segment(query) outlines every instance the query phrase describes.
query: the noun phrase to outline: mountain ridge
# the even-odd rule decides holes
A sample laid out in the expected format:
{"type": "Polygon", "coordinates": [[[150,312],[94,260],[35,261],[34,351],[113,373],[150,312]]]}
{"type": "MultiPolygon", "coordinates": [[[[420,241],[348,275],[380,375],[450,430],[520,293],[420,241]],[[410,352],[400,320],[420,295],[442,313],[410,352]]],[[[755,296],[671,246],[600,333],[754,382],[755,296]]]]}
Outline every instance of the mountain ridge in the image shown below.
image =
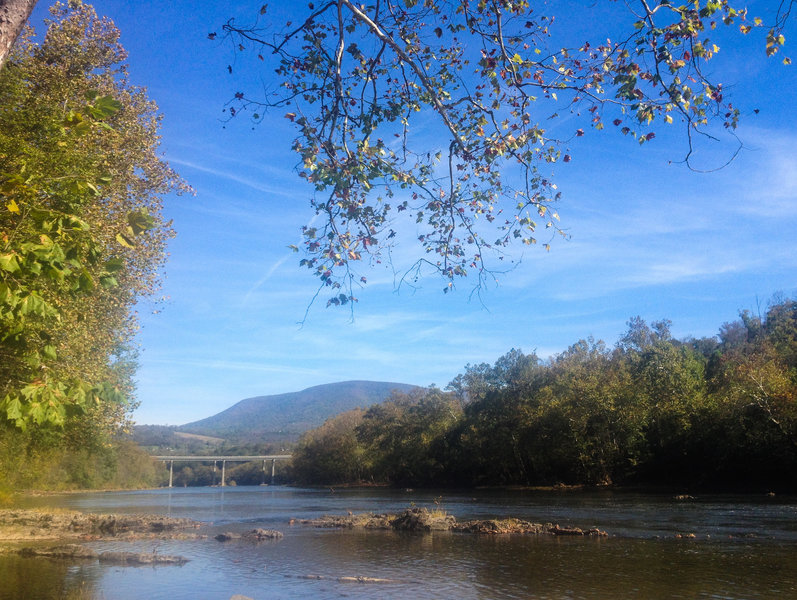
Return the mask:
{"type": "Polygon", "coordinates": [[[415,385],[403,383],[361,380],[351,380],[313,386],[300,391],[246,398],[212,416],[176,427],[175,431],[240,441],[295,441],[304,432],[320,425],[327,419],[340,413],[357,408],[363,408],[386,401],[395,392],[405,393],[420,387],[415,385]]]}

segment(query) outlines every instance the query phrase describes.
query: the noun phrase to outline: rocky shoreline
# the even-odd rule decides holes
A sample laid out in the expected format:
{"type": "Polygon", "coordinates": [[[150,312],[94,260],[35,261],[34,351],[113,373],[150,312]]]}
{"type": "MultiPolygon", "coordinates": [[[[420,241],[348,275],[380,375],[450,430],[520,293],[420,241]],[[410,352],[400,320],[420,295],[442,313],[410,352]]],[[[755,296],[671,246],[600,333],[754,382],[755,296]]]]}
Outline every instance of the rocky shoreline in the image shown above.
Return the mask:
{"type": "MultiPolygon", "coordinates": [[[[207,539],[208,535],[195,531],[206,524],[188,519],[151,515],[90,514],[67,510],[0,509],[0,554],[15,554],[26,557],[79,560],[92,560],[119,565],[182,565],[189,560],[183,557],[150,553],[120,552],[98,552],[79,543],[100,540],[132,541],[146,539],[175,539],[180,540],[207,539]]],[[[355,528],[419,533],[448,532],[471,534],[502,534],[606,537],[607,533],[596,528],[563,527],[557,524],[539,524],[513,518],[458,521],[454,516],[444,511],[413,507],[396,514],[359,513],[342,516],[326,516],[316,519],[291,519],[289,525],[305,525],[322,528],[355,528]]],[[[245,533],[224,532],[214,536],[215,541],[224,542],[236,540],[253,543],[283,539],[283,533],[275,530],[255,529],[245,533]]]]}
{"type": "Polygon", "coordinates": [[[187,530],[197,529],[203,524],[189,519],[173,518],[157,515],[141,515],[89,514],[65,510],[46,511],[27,509],[0,509],[0,554],[17,554],[24,557],[40,557],[53,559],[92,560],[118,565],[182,565],[189,561],[183,557],[150,553],[120,552],[97,552],[76,542],[109,539],[129,541],[145,539],[196,539],[207,537],[187,530]]]}
{"type": "Polygon", "coordinates": [[[174,518],[157,515],[133,515],[93,514],[67,510],[0,509],[0,542],[18,541],[83,540],[87,541],[110,538],[127,540],[144,539],[193,539],[202,536],[185,530],[198,529],[203,523],[183,518],[174,518]]]}

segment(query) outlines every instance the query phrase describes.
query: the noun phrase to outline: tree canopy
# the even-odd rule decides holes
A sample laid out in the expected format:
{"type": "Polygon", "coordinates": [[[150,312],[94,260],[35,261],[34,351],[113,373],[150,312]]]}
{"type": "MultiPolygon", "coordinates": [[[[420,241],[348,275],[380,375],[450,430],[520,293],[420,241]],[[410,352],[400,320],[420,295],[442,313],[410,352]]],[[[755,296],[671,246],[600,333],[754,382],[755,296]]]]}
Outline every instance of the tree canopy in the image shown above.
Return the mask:
{"type": "MultiPolygon", "coordinates": [[[[294,22],[278,23],[264,4],[255,23],[243,25],[232,19],[210,38],[225,37],[241,52],[253,52],[265,64],[265,91],[238,91],[226,109],[233,118],[244,113],[258,123],[277,110],[297,128],[292,148],[298,156],[298,173],[313,186],[312,207],[320,217],[318,226],[305,226],[302,265],[311,270],[330,293],[328,304],[347,304],[367,278],[356,271],[358,261],[382,262],[399,239],[416,236],[422,255],[400,280],[409,284],[428,269],[441,273],[449,290],[459,278],[473,277],[477,287],[513,262],[512,243],[549,245],[562,230],[555,206],[560,194],[550,172],[551,164],[571,161],[570,146],[588,130],[610,126],[643,144],[653,140],[655,123],[682,125],[686,141],[685,164],[692,166],[695,137],[716,137],[718,129],[733,133],[741,115],[720,81],[713,81],[707,66],[719,53],[718,28],[734,27],[742,34],[764,30],[766,55],[781,55],[791,4],[783,1],[765,21],[728,0],[701,0],[686,4],[663,0],[608,3],[614,30],[594,24],[596,39],[576,41],[559,29],[549,6],[527,0],[378,0],[364,5],[347,0],[309,2],[294,22]],[[554,127],[560,116],[575,117],[573,127],[554,127]]],[[[585,20],[596,8],[578,8],[585,20]]]]}
{"type": "Polygon", "coordinates": [[[37,43],[30,29],[16,43],[9,61],[0,73],[0,415],[18,427],[57,428],[83,442],[120,426],[132,408],[132,367],[135,355],[131,342],[137,326],[134,311],[136,301],[155,291],[171,228],[160,215],[163,194],[187,189],[158,154],[160,116],[145,90],[129,83],[118,31],[110,20],[98,18],[91,6],[55,4],[43,41],[37,43]]]}

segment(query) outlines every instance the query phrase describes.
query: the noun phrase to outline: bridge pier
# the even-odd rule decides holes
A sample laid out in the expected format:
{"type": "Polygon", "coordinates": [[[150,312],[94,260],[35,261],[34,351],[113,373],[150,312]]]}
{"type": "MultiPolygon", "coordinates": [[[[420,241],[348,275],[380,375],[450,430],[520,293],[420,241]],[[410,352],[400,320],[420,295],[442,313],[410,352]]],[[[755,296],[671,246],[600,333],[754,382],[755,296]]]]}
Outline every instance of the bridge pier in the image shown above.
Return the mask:
{"type": "Polygon", "coordinates": [[[222,460],[221,482],[221,487],[225,487],[226,483],[225,482],[225,474],[226,460],[222,460]]]}
{"type": "Polygon", "coordinates": [[[275,475],[275,469],[276,459],[272,459],[271,472],[271,485],[275,484],[274,483],[275,475]]]}
{"type": "Polygon", "coordinates": [[[172,460],[168,462],[170,463],[169,475],[169,486],[167,487],[172,488],[173,486],[173,465],[174,461],[172,460]]]}

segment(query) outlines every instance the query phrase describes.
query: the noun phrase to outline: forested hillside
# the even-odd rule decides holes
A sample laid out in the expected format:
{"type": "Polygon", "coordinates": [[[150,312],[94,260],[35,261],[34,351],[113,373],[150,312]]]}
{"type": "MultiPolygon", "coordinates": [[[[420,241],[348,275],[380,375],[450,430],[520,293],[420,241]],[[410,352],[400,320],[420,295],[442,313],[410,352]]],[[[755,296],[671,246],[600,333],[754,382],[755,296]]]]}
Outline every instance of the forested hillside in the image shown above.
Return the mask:
{"type": "Polygon", "coordinates": [[[303,437],[294,455],[294,477],[304,483],[384,482],[396,485],[441,486],[591,484],[646,484],[734,489],[794,489],[797,477],[797,301],[791,299],[774,303],[762,317],[743,311],[739,320],[722,325],[716,337],[678,340],[671,337],[669,320],[648,324],[640,318],[630,319],[628,329],[613,348],[593,339],[580,339],[563,353],[546,360],[513,349],[491,365],[468,365],[445,391],[434,389],[396,395],[388,403],[339,415],[303,437]]]}

